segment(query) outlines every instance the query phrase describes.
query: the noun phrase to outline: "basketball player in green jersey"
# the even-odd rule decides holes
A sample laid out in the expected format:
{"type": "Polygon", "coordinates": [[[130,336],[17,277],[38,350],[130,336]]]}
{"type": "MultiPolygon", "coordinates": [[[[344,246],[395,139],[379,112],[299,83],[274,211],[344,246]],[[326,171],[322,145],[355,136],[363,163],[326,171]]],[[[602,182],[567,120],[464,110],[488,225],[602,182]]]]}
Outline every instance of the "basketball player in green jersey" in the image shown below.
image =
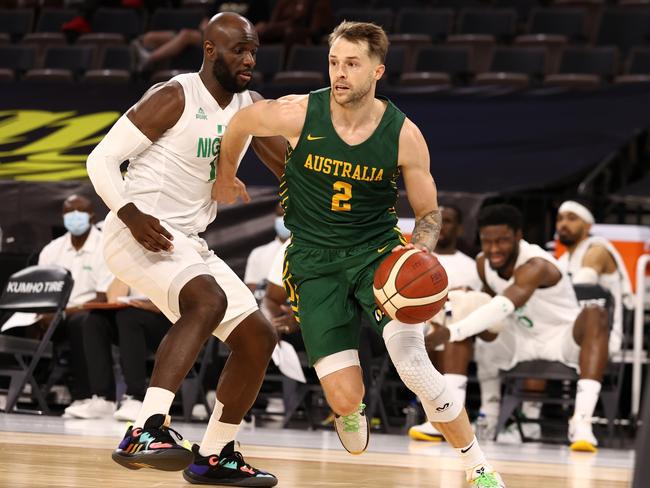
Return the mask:
{"type": "Polygon", "coordinates": [[[430,253],[436,246],[441,224],[436,188],[429,169],[430,161],[426,143],[417,126],[387,99],[375,96],[376,83],[385,72],[384,61],[389,42],[382,28],[370,23],[343,22],[330,34],[329,69],[331,87],[303,95],[291,95],[275,101],[258,102],[238,112],[231,121],[223,138],[213,198],[226,203],[248,198],[244,184],[235,177],[237,160],[249,136],[283,135],[289,145],[280,192],[287,227],[292,231],[292,243],[287,249],[283,279],[303,335],[308,356],[321,381],[328,403],[337,415],[335,426],[343,446],[351,453],[361,454],[367,447],[369,433],[362,403],[364,389],[358,356],[359,316],[365,312],[385,341],[388,352],[403,382],[420,398],[428,419],[460,453],[471,487],[497,488],[506,486],[486,460],[473,433],[463,406],[428,359],[421,327],[405,324],[383,315],[375,303],[372,290],[373,273],[386,254],[403,247],[394,207],[397,195],[397,178],[401,172],[416,222],[411,246],[430,253]]]}

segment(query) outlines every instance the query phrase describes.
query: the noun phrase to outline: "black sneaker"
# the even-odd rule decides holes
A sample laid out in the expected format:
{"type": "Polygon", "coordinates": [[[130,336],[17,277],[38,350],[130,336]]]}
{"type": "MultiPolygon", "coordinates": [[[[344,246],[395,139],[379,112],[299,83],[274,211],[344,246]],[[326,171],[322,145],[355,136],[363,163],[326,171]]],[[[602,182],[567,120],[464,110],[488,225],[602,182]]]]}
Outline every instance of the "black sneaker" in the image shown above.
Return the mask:
{"type": "Polygon", "coordinates": [[[150,417],[145,423],[144,428],[130,426],[118,447],[112,454],[112,459],[119,464],[130,469],[150,468],[168,471],[179,471],[185,469],[192,463],[193,457],[192,452],[184,447],[177,444],[169,431],[173,432],[182,441],[182,436],[177,432],[169,427],[170,417],[162,414],[157,414],[150,417]]]}
{"type": "Polygon", "coordinates": [[[199,454],[199,446],[195,444],[192,448],[194,456],[194,461],[188,468],[183,471],[183,476],[186,481],[195,484],[207,484],[246,487],[274,487],[278,482],[277,478],[271,474],[252,467],[245,461],[241,453],[235,450],[235,441],[231,441],[224,447],[219,455],[203,456],[199,454]]]}

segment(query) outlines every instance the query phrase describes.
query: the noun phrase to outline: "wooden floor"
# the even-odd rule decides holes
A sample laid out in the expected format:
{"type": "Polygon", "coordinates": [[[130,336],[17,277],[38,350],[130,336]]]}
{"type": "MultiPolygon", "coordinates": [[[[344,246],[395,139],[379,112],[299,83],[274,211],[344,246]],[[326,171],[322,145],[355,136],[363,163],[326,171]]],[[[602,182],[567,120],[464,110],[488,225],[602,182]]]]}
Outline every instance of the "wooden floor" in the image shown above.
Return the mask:
{"type": "MultiPolygon", "coordinates": [[[[131,487],[188,487],[180,474],[148,470],[130,471],[119,466],[110,459],[110,452],[115,447],[116,439],[111,437],[0,432],[0,487],[24,488],[29,487],[82,487],[86,488],[131,487]]],[[[370,488],[462,488],[467,487],[458,460],[447,456],[434,458],[414,453],[407,454],[367,453],[361,456],[353,456],[337,450],[307,449],[247,445],[244,450],[248,460],[254,465],[274,473],[280,480],[278,487],[285,488],[331,487],[370,488]]],[[[567,464],[551,464],[509,461],[495,462],[509,488],[625,488],[630,486],[631,473],[629,469],[594,466],[590,456],[581,454],[571,458],[567,464]]]]}

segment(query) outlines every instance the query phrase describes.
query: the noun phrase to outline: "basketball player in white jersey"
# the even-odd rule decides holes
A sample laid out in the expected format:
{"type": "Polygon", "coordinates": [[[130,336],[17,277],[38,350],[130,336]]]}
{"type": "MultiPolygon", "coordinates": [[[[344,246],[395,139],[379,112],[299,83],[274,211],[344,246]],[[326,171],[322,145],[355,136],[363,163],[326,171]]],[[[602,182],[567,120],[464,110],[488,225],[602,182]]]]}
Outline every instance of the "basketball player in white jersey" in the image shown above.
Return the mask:
{"type": "Polygon", "coordinates": [[[471,339],[478,335],[488,343],[476,350],[479,379],[498,378],[499,369],[509,369],[522,361],[540,359],[561,362],[577,369],[580,375],[574,413],[569,425],[569,440],[573,450],[596,451],[597,441],[592,431],[591,420],[598,398],[603,374],[608,359],[608,327],[606,314],[600,307],[589,307],[581,310],[568,275],[562,273],[557,260],[537,245],[530,244],[522,238],[522,216],[518,209],[509,205],[492,205],[481,210],[478,223],[482,252],[477,258],[477,269],[484,285],[484,291],[493,297],[489,302],[480,306],[463,318],[439,330],[440,337],[450,340],[445,349],[445,373],[466,375],[472,347],[471,339]]]}
{"type": "Polygon", "coordinates": [[[561,269],[569,274],[571,281],[575,284],[598,284],[611,293],[614,300],[614,312],[612,328],[610,335],[609,350],[610,354],[621,349],[623,330],[623,309],[632,297],[631,283],[625,266],[622,257],[610,241],[602,237],[589,235],[590,229],[594,222],[594,217],[590,210],[579,202],[569,200],[564,202],[559,209],[556,221],[556,230],[560,242],[567,247],[567,252],[559,258],[561,269]]]}
{"type": "MultiPolygon", "coordinates": [[[[227,265],[212,252],[198,235],[216,216],[216,204],[211,198],[221,137],[232,116],[261,97],[246,90],[251,78],[259,43],[256,32],[248,20],[236,14],[224,13],[212,18],[205,31],[203,64],[199,72],[180,75],[163,84],[152,87],[113,127],[88,158],[88,173],[97,191],[111,210],[104,226],[104,254],[110,270],[121,280],[148,297],[174,324],[160,345],[150,383],[139,415],[112,456],[115,461],[131,469],[146,467],[164,470],[184,470],[184,478],[192,483],[244,486],[273,486],[278,482],[274,476],[251,467],[235,449],[234,439],[242,418],[254,402],[276,341],[276,333],[259,311],[252,293],[227,265]],[[232,351],[221,376],[217,389],[217,401],[201,444],[189,450],[177,444],[171,433],[168,414],[173,398],[211,333],[227,344],[232,351]],[[126,177],[122,179],[119,166],[127,158],[130,162],[126,177]]],[[[253,141],[252,145],[276,171],[281,171],[284,143],[268,139],[253,141]]]]}

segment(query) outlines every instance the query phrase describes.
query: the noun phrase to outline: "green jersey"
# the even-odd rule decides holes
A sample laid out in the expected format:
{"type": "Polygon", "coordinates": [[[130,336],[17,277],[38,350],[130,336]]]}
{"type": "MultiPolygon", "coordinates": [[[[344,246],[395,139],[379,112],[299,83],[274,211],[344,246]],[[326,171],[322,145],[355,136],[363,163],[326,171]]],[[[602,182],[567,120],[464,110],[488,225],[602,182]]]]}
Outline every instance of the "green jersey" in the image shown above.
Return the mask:
{"type": "Polygon", "coordinates": [[[305,122],[296,147],[288,150],[284,176],[280,188],[280,199],[285,211],[285,224],[291,230],[293,243],[320,248],[353,248],[390,232],[397,225],[397,216],[394,208],[397,197],[397,191],[399,137],[405,116],[396,106],[386,99],[387,106],[379,125],[370,137],[360,144],[351,146],[340,138],[333,126],[330,113],[330,88],[310,92],[305,122]]]}

